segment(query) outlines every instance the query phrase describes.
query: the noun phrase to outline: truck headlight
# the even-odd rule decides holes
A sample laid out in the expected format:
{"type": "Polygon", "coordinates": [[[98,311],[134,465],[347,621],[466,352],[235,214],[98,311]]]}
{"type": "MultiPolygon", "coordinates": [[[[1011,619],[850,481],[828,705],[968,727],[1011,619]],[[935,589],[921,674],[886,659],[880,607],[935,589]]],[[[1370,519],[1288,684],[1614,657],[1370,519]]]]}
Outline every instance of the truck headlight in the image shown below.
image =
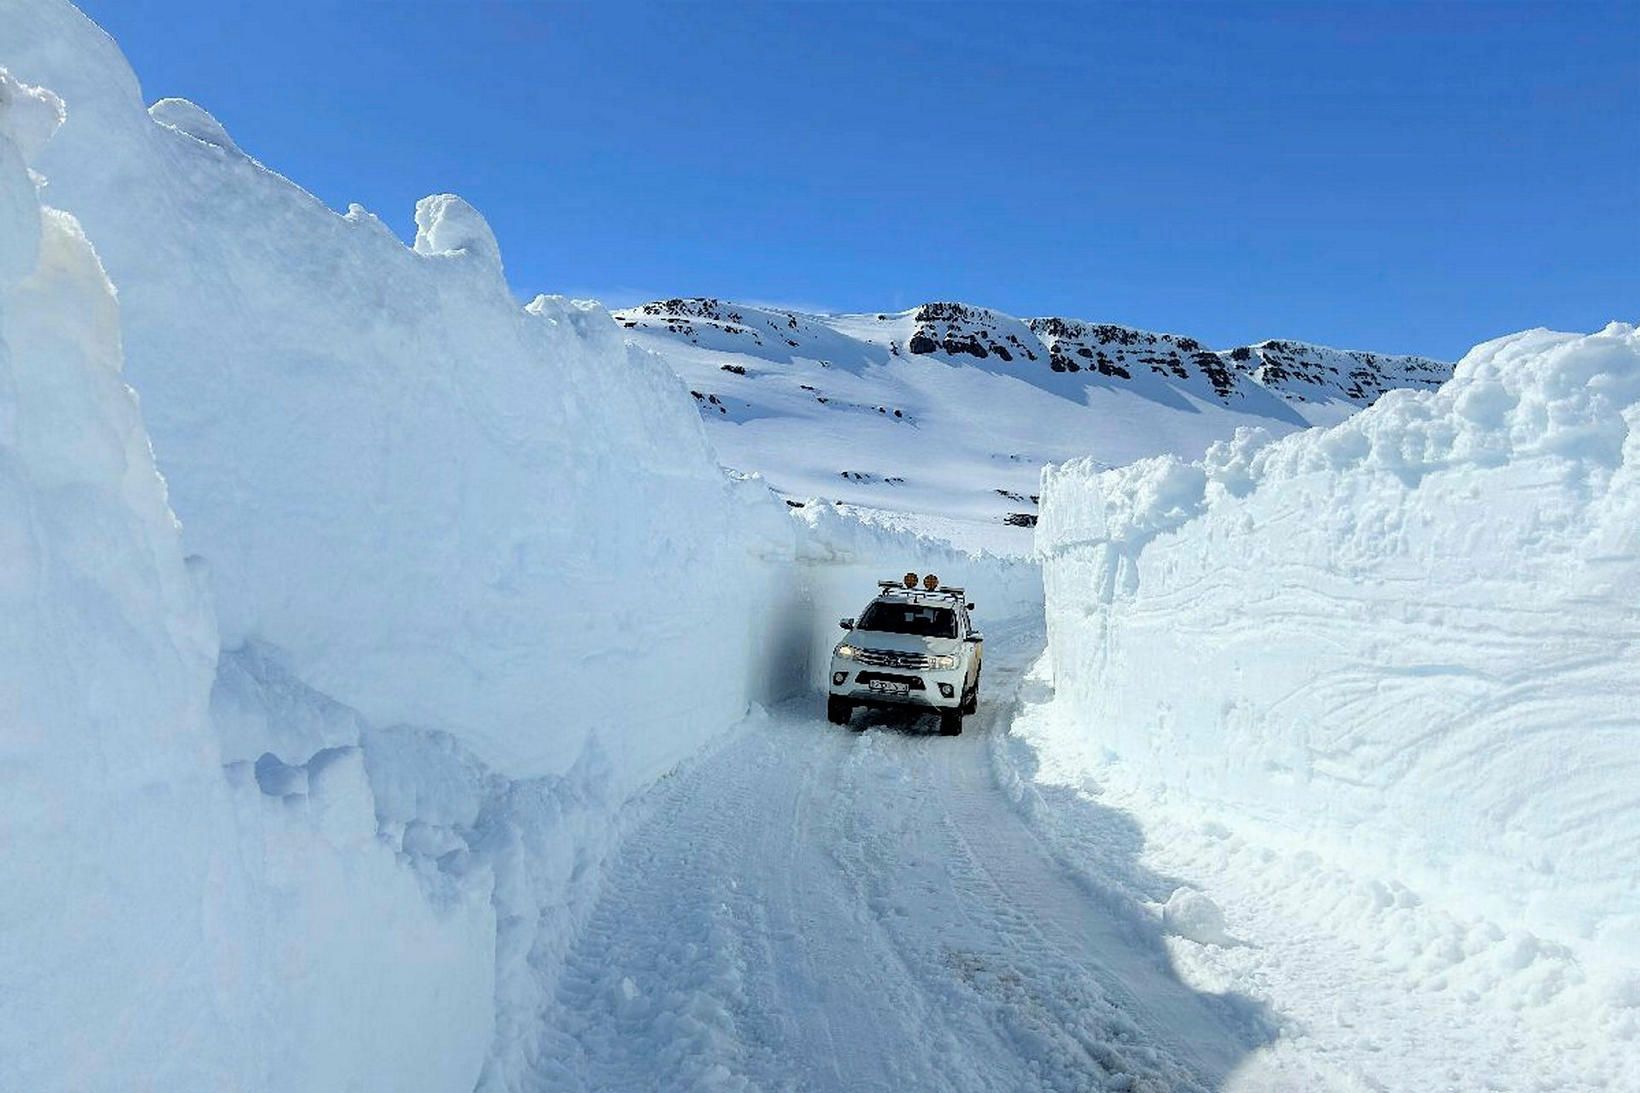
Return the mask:
{"type": "Polygon", "coordinates": [[[839,657],[850,659],[855,657],[857,649],[846,643],[840,643],[835,650],[835,655],[839,657]]]}
{"type": "Polygon", "coordinates": [[[957,658],[953,655],[933,655],[930,659],[930,667],[934,670],[947,670],[954,669],[957,665],[957,658]]]}

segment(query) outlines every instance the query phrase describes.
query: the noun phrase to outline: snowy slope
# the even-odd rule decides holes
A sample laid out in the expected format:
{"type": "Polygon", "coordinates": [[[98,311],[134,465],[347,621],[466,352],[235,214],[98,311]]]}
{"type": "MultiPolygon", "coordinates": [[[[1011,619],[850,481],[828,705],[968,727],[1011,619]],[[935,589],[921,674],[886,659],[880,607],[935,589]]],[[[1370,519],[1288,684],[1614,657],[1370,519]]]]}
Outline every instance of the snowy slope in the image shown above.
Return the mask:
{"type": "Polygon", "coordinates": [[[1556,1006],[1572,1038],[1584,1038],[1586,1081],[1625,1072],[1606,1055],[1633,1037],[1640,930],[1640,622],[1633,595],[1640,569],[1640,333],[1616,323],[1588,337],[1533,331],[1478,346],[1437,392],[1395,392],[1342,425],[1282,439],[1243,434],[1194,463],[1163,457],[1114,472],[1077,462],[1046,474],[1042,525],[1053,707],[1039,733],[1100,783],[1124,785],[1301,860],[1306,853],[1358,877],[1381,877],[1455,917],[1460,941],[1446,927],[1418,940],[1418,989],[1497,990],[1518,1005],[1556,1006]]]}
{"type": "Polygon", "coordinates": [[[1058,318],[1021,319],[958,303],[934,303],[896,314],[819,316],[708,299],[673,299],[616,312],[636,344],[659,351],[687,382],[723,461],[762,474],[787,497],[827,497],[892,511],[946,518],[945,530],[971,541],[1028,550],[1029,532],[1018,527],[1036,518],[1037,478],[1044,463],[1089,456],[1112,466],[1163,452],[1195,457],[1242,425],[1260,425],[1277,432],[1340,420],[1392,387],[1431,387],[1450,375],[1450,366],[1416,357],[1390,357],[1277,341],[1215,352],[1186,337],[1058,318]]]}

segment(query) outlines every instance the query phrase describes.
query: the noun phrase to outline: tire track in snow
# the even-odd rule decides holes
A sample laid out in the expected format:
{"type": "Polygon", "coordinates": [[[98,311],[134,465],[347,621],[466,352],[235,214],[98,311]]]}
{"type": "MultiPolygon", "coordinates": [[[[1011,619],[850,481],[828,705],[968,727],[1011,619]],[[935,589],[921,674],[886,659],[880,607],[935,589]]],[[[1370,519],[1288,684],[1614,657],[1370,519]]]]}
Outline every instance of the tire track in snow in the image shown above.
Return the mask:
{"type": "Polygon", "coordinates": [[[869,719],[860,733],[827,725],[815,698],[793,703],[741,727],[733,740],[665,779],[640,805],[645,813],[612,861],[597,905],[566,959],[545,1021],[547,1049],[533,1067],[543,1089],[1000,1090],[1187,1090],[1216,1086],[1246,1049],[1249,1036],[1219,999],[1189,991],[1173,976],[1159,943],[1047,853],[994,780],[987,734],[1004,730],[1024,670],[1041,646],[1039,624],[993,629],[987,660],[987,697],[962,738],[940,738],[902,720],[869,719]]]}

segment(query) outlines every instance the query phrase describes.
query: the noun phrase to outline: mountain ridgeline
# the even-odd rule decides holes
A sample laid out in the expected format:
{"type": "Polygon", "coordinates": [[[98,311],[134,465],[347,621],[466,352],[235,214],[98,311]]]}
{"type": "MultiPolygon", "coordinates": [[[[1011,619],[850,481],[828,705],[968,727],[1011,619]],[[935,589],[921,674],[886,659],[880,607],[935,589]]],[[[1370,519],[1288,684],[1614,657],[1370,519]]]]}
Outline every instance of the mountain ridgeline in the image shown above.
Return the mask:
{"type": "Polygon", "coordinates": [[[914,516],[943,535],[964,538],[964,525],[988,545],[1028,548],[1042,467],[1078,457],[1113,467],[1151,456],[1197,457],[1241,428],[1260,428],[1277,435],[1314,425],[1335,425],[1394,388],[1434,388],[1451,376],[1453,366],[1431,359],[1332,349],[1282,339],[1216,351],[1189,337],[1059,317],[1022,319],[962,303],[936,302],[898,313],[824,315],[704,298],[652,302],[613,313],[633,343],[658,353],[687,384],[723,463],[759,475],[794,504],[818,497],[914,516]]]}
{"type": "Polygon", "coordinates": [[[869,344],[886,345],[892,355],[927,356],[953,363],[973,363],[1038,382],[1045,372],[1113,386],[1146,373],[1232,406],[1255,386],[1296,402],[1342,401],[1365,407],[1390,388],[1435,388],[1452,375],[1452,364],[1422,357],[1336,349],[1290,340],[1272,340],[1216,351],[1191,337],[1055,316],[1019,319],[994,310],[953,302],[932,302],[902,313],[819,317],[704,298],[677,298],[619,311],[615,316],[628,328],[668,334],[699,345],[737,338],[759,349],[784,347],[795,355],[807,348],[833,348],[832,337],[841,330],[869,344]]]}

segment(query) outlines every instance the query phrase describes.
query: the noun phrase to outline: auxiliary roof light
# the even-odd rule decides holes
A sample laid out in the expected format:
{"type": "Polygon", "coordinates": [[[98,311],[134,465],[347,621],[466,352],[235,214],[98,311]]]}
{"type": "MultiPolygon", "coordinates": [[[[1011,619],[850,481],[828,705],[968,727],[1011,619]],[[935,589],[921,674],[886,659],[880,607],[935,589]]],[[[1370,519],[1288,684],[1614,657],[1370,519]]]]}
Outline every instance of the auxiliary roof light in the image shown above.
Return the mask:
{"type": "Polygon", "coordinates": [[[923,586],[928,591],[934,591],[938,586],[939,582],[937,576],[933,574],[928,574],[923,579],[923,586]]]}
{"type": "Polygon", "coordinates": [[[915,572],[907,572],[903,578],[904,588],[913,589],[917,586],[918,576],[915,572]]]}

